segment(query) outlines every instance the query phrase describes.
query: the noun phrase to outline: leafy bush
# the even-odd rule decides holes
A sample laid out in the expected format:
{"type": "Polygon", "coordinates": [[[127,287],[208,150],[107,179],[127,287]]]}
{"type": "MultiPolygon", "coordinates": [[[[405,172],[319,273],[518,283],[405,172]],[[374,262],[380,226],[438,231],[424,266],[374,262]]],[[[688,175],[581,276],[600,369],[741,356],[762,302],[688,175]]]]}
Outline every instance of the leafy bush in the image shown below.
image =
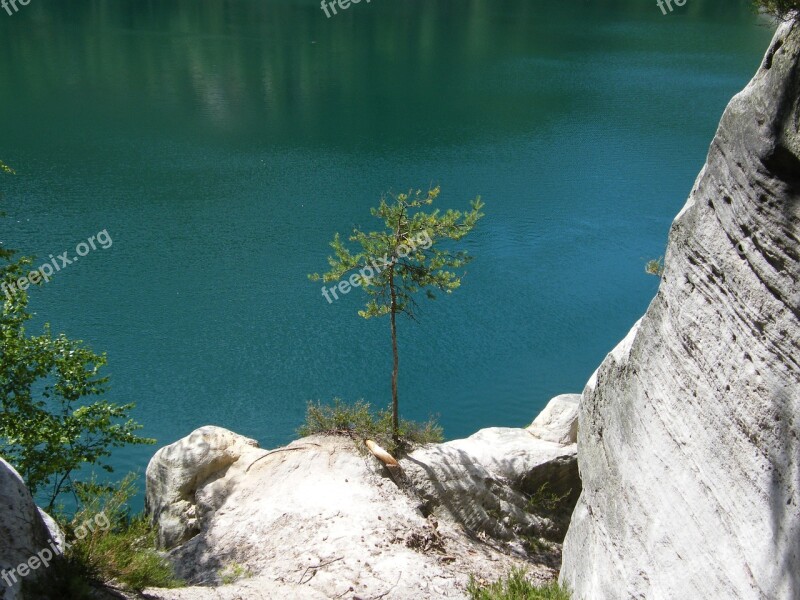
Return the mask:
{"type": "Polygon", "coordinates": [[[486,585],[482,584],[471,576],[467,591],[472,600],[571,600],[568,592],[555,581],[540,587],[536,586],[526,578],[526,572],[521,569],[513,569],[507,578],[486,585]]]}
{"type": "Polygon", "coordinates": [[[177,579],[169,562],[155,550],[156,539],[155,532],[145,515],[140,514],[120,522],[115,530],[99,537],[95,544],[83,550],[79,546],[79,550],[84,552],[83,559],[95,568],[101,582],[118,582],[128,589],[140,591],[147,587],[171,588],[181,586],[182,582],[177,579]]]}
{"type": "MultiPolygon", "coordinates": [[[[111,472],[112,468],[107,461],[112,448],[133,444],[152,444],[156,441],[135,434],[143,427],[128,417],[134,404],[118,405],[95,397],[105,394],[108,379],[99,373],[106,362],[106,356],[96,354],[79,341],[72,340],[63,335],[53,335],[48,324],[40,336],[30,335],[24,325],[33,317],[28,308],[28,296],[25,290],[14,285],[28,273],[31,258],[17,257],[15,251],[0,246],[0,454],[16,468],[33,494],[38,494],[50,511],[60,496],[74,491],[73,475],[89,464],[111,472]]],[[[14,171],[0,163],[0,172],[14,171]]]]}
{"type": "Polygon", "coordinates": [[[307,407],[305,423],[298,429],[298,434],[303,437],[315,434],[346,435],[358,440],[371,439],[375,441],[391,453],[403,452],[415,445],[439,442],[443,441],[443,431],[433,418],[422,424],[400,419],[399,428],[399,443],[395,443],[392,433],[392,411],[388,408],[373,412],[369,403],[360,400],[352,404],[347,404],[336,398],[332,405],[310,402],[307,407]]]}
{"type": "Polygon", "coordinates": [[[757,8],[762,9],[782,20],[788,19],[793,11],[800,11],[800,0],[754,0],[754,3],[757,8]]]}

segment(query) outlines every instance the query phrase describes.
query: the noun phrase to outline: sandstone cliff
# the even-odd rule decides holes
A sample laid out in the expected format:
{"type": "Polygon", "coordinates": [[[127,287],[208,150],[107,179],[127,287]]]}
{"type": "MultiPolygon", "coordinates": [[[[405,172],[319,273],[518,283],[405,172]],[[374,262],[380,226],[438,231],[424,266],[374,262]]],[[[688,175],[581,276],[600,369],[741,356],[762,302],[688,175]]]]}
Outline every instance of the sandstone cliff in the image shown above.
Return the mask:
{"type": "Polygon", "coordinates": [[[561,579],[572,587],[576,599],[657,598],[800,599],[800,266],[800,26],[786,24],[779,29],[755,78],[728,106],[712,144],[706,164],[671,230],[663,282],[647,313],[597,370],[584,391],[579,422],[579,465],[584,488],[566,538],[561,579]]]}

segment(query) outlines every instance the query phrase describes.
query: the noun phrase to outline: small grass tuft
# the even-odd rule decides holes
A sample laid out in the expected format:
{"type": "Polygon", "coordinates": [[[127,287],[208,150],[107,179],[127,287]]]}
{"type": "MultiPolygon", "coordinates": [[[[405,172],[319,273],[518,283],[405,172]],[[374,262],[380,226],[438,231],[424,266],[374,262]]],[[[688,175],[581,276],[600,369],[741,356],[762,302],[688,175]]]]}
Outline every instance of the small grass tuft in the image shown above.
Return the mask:
{"type": "Polygon", "coordinates": [[[316,403],[310,402],[307,406],[305,423],[298,429],[298,435],[304,437],[315,434],[346,435],[358,440],[371,439],[375,441],[392,454],[400,454],[418,445],[443,442],[443,431],[433,418],[424,423],[418,423],[401,419],[399,426],[400,444],[395,444],[392,435],[392,416],[389,408],[374,412],[369,403],[359,400],[352,404],[348,404],[337,398],[330,404],[316,403]]]}
{"type": "Polygon", "coordinates": [[[230,563],[222,570],[219,573],[220,580],[223,585],[230,585],[242,579],[246,579],[253,576],[252,572],[244,566],[238,563],[230,563]]]}
{"type": "Polygon", "coordinates": [[[568,592],[556,582],[552,582],[543,586],[537,586],[527,579],[526,572],[522,569],[516,568],[505,578],[491,584],[484,584],[471,575],[467,590],[471,600],[571,600],[568,592]]]}
{"type": "Polygon", "coordinates": [[[521,535],[520,538],[521,538],[525,549],[529,554],[536,555],[544,554],[553,551],[552,543],[545,539],[534,535],[521,535]]]}
{"type": "Polygon", "coordinates": [[[663,277],[664,272],[665,268],[664,261],[664,257],[659,258],[648,261],[645,265],[645,273],[652,275],[659,277],[663,277]]]}
{"type": "Polygon", "coordinates": [[[562,494],[557,494],[550,489],[550,482],[545,482],[528,498],[527,507],[527,512],[535,514],[551,514],[556,512],[563,508],[565,500],[573,493],[571,489],[562,494]]]}

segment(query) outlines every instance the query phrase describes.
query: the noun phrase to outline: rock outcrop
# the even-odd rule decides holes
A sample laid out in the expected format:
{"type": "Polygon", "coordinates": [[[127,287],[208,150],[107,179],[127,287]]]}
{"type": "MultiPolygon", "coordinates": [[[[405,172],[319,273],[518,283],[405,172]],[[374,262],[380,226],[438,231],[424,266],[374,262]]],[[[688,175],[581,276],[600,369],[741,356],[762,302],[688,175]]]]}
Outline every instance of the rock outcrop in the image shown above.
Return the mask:
{"type": "Polygon", "coordinates": [[[560,543],[564,537],[569,516],[581,489],[577,465],[577,446],[573,444],[563,445],[537,438],[526,429],[491,428],[480,431],[468,438],[422,448],[400,462],[415,494],[421,499],[423,513],[451,519],[468,529],[507,542],[512,550],[525,554],[525,542],[532,538],[560,543]]]}
{"type": "Polygon", "coordinates": [[[577,394],[565,394],[553,398],[527,429],[535,436],[544,440],[564,445],[577,443],[578,421],[578,413],[581,396],[577,394]]]}
{"type": "Polygon", "coordinates": [[[582,395],[578,452],[583,490],[565,541],[561,579],[571,587],[576,600],[648,598],[800,599],[800,296],[800,25],[784,24],[779,29],[754,80],[729,104],[690,197],[671,229],[662,284],[647,313],[593,375],[582,395]]]}
{"type": "Polygon", "coordinates": [[[43,560],[50,562],[57,558],[52,551],[51,542],[63,544],[63,536],[54,521],[37,507],[23,480],[16,470],[0,457],[0,575],[0,600],[15,600],[22,597],[21,590],[23,581],[37,580],[47,576],[48,572],[43,560]],[[20,569],[20,564],[26,566],[20,569]]]}
{"type": "Polygon", "coordinates": [[[524,429],[486,429],[467,439],[421,448],[402,460],[400,473],[390,474],[381,463],[346,437],[312,436],[272,451],[258,449],[252,441],[220,428],[206,427],[156,453],[147,471],[147,506],[179,575],[192,586],[182,590],[148,590],[151,597],[166,599],[241,598],[369,598],[381,596],[414,599],[465,597],[470,573],[488,580],[500,578],[513,566],[524,566],[534,578],[552,580],[565,527],[556,507],[544,505],[567,485],[578,492],[576,444],[563,445],[540,439],[524,429]],[[545,538],[530,549],[524,541],[545,538]]]}
{"type": "Polygon", "coordinates": [[[201,531],[206,520],[212,516],[216,507],[222,504],[230,484],[230,480],[224,480],[228,468],[245,456],[260,456],[257,442],[219,427],[208,426],[197,429],[189,436],[159,450],[149,463],[146,474],[146,510],[157,526],[158,543],[161,548],[170,549],[186,541],[201,531]]]}

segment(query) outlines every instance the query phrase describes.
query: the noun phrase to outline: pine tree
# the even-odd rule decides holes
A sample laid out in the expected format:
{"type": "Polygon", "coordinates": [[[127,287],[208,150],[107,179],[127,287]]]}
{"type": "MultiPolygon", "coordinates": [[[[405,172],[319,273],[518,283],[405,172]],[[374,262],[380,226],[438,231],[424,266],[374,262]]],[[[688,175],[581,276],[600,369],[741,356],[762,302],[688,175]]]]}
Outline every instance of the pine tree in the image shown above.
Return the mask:
{"type": "Polygon", "coordinates": [[[323,288],[323,294],[331,302],[329,293],[338,298],[336,291],[346,293],[353,287],[361,287],[369,296],[365,308],[357,314],[366,319],[388,315],[390,320],[393,359],[392,382],[392,425],[394,439],[398,441],[399,418],[398,407],[398,390],[399,356],[397,338],[397,317],[402,313],[415,320],[418,293],[423,292],[431,299],[436,298],[436,292],[451,293],[460,286],[462,275],[459,271],[473,259],[466,251],[443,247],[440,242],[457,242],[470,233],[483,215],[480,211],[484,205],[479,197],[472,201],[470,210],[463,212],[451,210],[441,213],[437,208],[426,213],[425,208],[431,206],[440,194],[440,188],[436,187],[425,193],[418,190],[381,199],[379,207],[371,209],[371,214],[383,221],[383,230],[367,232],[355,228],[348,239],[357,246],[357,250],[350,250],[337,232],[331,245],[335,254],[327,259],[331,270],[321,275],[316,273],[309,276],[314,281],[339,282],[337,286],[323,288]]]}

